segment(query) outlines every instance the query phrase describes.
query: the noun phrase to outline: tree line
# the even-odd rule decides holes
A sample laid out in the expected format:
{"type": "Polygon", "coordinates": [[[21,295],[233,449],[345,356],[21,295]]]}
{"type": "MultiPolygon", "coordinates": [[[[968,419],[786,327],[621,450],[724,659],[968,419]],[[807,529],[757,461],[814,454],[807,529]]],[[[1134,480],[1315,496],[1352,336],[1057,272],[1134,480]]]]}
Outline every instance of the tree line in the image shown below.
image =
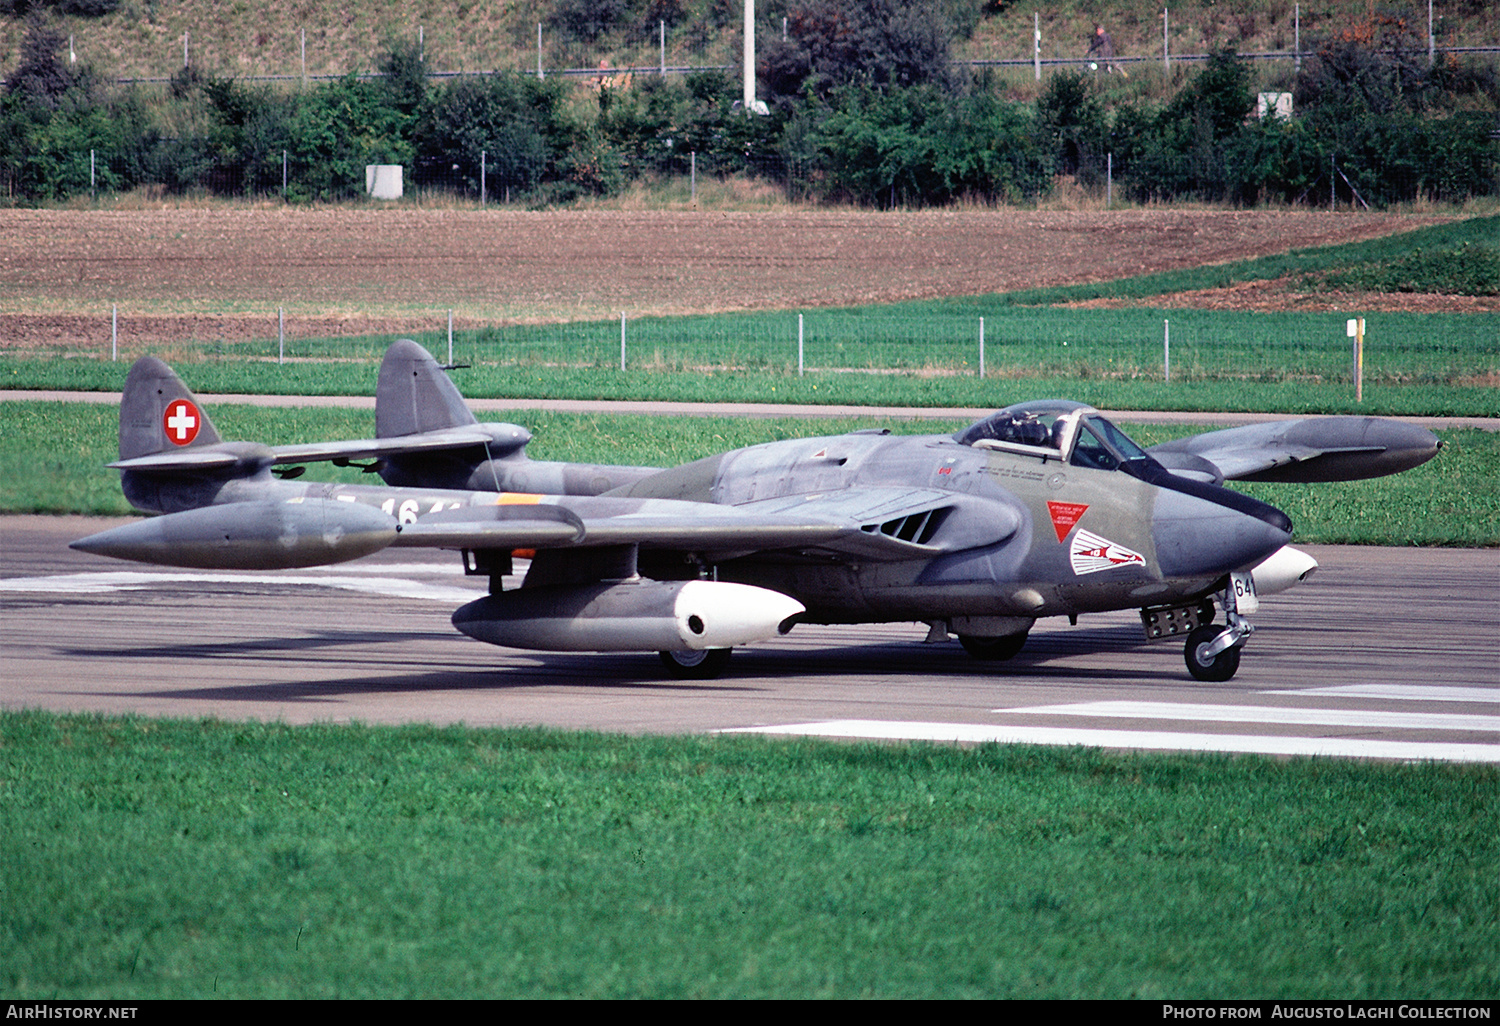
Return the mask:
{"type": "MultiPolygon", "coordinates": [[[[184,67],[165,87],[121,86],[61,60],[65,40],[39,12],[31,13],[19,62],[0,97],[0,199],[15,205],[148,186],[229,196],[281,194],[294,203],[358,196],[367,164],[402,164],[414,185],[541,205],[616,192],[634,181],[679,174],[751,174],[781,183],[791,198],[882,207],[1035,201],[1063,174],[1101,192],[1108,175],[1117,196],[1137,201],[1199,200],[1240,204],[1361,202],[1373,208],[1420,198],[1454,201],[1500,193],[1500,84],[1492,66],[1443,58],[1429,65],[1424,47],[1402,23],[1330,37],[1305,56],[1292,86],[1294,115],[1258,118],[1250,68],[1229,49],[1217,51],[1171,98],[1111,102],[1096,73],[1052,73],[1035,101],[1011,98],[994,74],[957,67],[949,59],[949,43],[968,27],[956,0],[793,0],[785,34],[769,33],[757,59],[763,115],[743,111],[737,77],[718,71],[577,83],[516,72],[434,79],[416,42],[392,42],[378,58],[376,78],[347,77],[301,90],[249,84],[184,67]]],[[[593,1],[559,7],[577,16],[579,34],[597,30],[583,15],[603,9],[593,1]]]]}

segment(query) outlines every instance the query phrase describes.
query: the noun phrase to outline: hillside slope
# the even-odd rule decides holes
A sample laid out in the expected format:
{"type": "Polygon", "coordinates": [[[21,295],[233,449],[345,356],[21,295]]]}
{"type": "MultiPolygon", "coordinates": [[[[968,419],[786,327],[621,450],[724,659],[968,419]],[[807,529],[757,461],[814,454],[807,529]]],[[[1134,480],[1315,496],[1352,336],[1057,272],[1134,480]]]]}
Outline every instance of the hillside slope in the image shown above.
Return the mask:
{"type": "MultiPolygon", "coordinates": [[[[122,0],[116,12],[99,18],[58,18],[61,30],[73,38],[73,54],[108,78],[157,78],[169,76],[184,64],[184,46],[193,65],[221,76],[321,76],[370,71],[387,40],[422,38],[434,72],[470,72],[536,69],[538,23],[555,24],[558,9],[571,0],[424,0],[396,5],[385,0],[303,1],[290,4],[253,3],[248,0],[122,0]]],[[[959,60],[1031,60],[1034,19],[1039,16],[1043,59],[1083,57],[1096,18],[1108,26],[1121,56],[1161,58],[1163,5],[1139,0],[988,0],[971,37],[954,47],[959,60]]],[[[550,28],[543,30],[543,65],[550,70],[623,66],[656,67],[664,58],[656,13],[676,10],[681,15],[666,33],[664,52],[667,66],[735,66],[741,58],[741,8],[737,0],[622,0],[620,8],[639,9],[628,28],[610,31],[587,45],[550,28]]],[[[1230,43],[1246,53],[1292,50],[1297,32],[1294,0],[1249,0],[1231,5],[1208,0],[1188,0],[1170,5],[1167,30],[1172,54],[1195,54],[1230,43]]],[[[1434,33],[1438,46],[1495,46],[1500,39],[1500,6],[1480,0],[1437,0],[1434,33]]],[[[1321,36],[1350,27],[1376,11],[1372,0],[1301,0],[1300,36],[1304,50],[1321,36]]],[[[0,77],[17,65],[24,20],[0,16],[0,77]]],[[[775,31],[788,5],[786,0],[760,0],[760,31],[775,31]]],[[[1425,4],[1407,4],[1416,39],[1426,41],[1425,4]]],[[[1015,73],[1025,79],[1031,70],[1023,65],[1015,73]]]]}

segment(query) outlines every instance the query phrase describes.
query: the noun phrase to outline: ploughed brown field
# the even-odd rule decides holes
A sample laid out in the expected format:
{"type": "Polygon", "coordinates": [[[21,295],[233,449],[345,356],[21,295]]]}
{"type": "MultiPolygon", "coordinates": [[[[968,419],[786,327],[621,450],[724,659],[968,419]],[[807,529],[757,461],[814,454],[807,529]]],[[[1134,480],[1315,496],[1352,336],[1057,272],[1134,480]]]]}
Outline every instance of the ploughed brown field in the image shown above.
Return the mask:
{"type": "MultiPolygon", "coordinates": [[[[275,338],[277,310],[284,307],[288,336],[310,337],[434,330],[452,309],[457,326],[762,309],[801,309],[975,294],[1111,279],[1391,234],[1450,219],[1441,215],[1215,210],[871,212],[545,211],[210,206],[126,211],[0,210],[0,348],[96,346],[108,337],[111,306],[118,305],[121,343],[275,338]]],[[[1151,303],[1241,309],[1348,309],[1351,297],[1298,293],[1287,281],[1153,299],[1151,303]]],[[[1500,308],[1496,301],[1432,296],[1364,296],[1365,309],[1468,310],[1500,308]]]]}

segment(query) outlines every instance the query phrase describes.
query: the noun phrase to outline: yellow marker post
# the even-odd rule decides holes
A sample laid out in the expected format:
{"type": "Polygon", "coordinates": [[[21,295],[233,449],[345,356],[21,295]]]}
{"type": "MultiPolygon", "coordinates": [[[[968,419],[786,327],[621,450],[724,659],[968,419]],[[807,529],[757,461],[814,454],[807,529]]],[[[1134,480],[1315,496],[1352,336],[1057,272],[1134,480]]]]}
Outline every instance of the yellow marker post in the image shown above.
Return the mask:
{"type": "Polygon", "coordinates": [[[1353,374],[1355,382],[1357,402],[1362,402],[1362,390],[1363,358],[1365,323],[1362,317],[1348,319],[1346,330],[1348,336],[1354,339],[1354,369],[1353,374]]]}

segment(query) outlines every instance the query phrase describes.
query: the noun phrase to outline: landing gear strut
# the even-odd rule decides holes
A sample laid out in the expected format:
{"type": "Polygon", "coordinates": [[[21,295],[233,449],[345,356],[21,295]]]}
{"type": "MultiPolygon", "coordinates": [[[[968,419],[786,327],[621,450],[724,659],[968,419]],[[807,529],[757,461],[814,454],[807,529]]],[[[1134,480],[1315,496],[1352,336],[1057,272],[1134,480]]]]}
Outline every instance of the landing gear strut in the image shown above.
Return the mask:
{"type": "Polygon", "coordinates": [[[729,648],[677,651],[660,651],[660,658],[670,675],[678,679],[704,680],[717,678],[724,671],[733,650],[729,648]]]}
{"type": "Polygon", "coordinates": [[[1231,679],[1239,668],[1241,649],[1256,628],[1240,615],[1240,611],[1253,612],[1258,606],[1249,574],[1232,574],[1225,590],[1217,594],[1216,598],[1225,611],[1227,626],[1208,623],[1193,630],[1188,636],[1185,647],[1185,662],[1190,675],[1197,680],[1207,682],[1222,682],[1231,679]]]}

